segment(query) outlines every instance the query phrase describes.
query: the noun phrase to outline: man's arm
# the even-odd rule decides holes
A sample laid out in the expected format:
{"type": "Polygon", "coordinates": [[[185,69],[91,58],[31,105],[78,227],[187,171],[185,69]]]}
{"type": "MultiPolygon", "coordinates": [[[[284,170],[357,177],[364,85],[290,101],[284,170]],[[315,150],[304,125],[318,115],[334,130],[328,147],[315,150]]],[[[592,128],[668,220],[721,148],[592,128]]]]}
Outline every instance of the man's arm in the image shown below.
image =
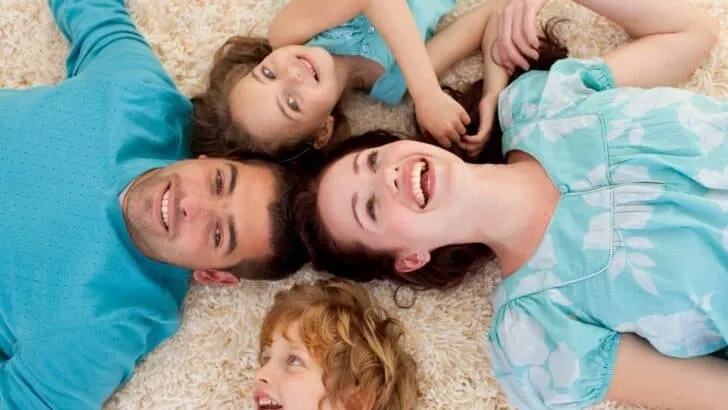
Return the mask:
{"type": "Polygon", "coordinates": [[[88,72],[107,74],[113,72],[122,74],[131,70],[147,70],[159,73],[165,72],[149,45],[137,29],[124,5],[124,0],[49,0],[49,5],[57,25],[72,46],[66,63],[68,77],[88,72]]]}
{"type": "Polygon", "coordinates": [[[62,332],[21,344],[16,353],[5,362],[0,362],[0,406],[3,410],[52,409],[99,409],[118,387],[130,378],[138,359],[155,346],[148,346],[145,327],[129,324],[62,332]]]}

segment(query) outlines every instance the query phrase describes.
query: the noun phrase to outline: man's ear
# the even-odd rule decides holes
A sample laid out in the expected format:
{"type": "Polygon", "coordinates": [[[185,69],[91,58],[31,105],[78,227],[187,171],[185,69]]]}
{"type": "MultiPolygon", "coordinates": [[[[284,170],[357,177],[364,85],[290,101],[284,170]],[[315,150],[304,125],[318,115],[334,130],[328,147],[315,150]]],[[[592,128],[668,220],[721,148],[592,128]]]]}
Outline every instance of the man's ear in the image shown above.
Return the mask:
{"type": "Polygon", "coordinates": [[[319,129],[315,133],[315,138],[313,142],[313,147],[316,149],[320,149],[327,145],[332,137],[335,123],[334,117],[330,115],[323,123],[319,129]]]}
{"type": "Polygon", "coordinates": [[[419,269],[426,265],[430,260],[430,253],[425,251],[415,251],[398,255],[395,260],[395,270],[400,273],[408,273],[419,269]]]}
{"type": "Polygon", "coordinates": [[[233,274],[228,272],[211,269],[209,270],[197,270],[193,271],[193,277],[196,282],[203,284],[211,284],[230,285],[234,285],[239,283],[239,278],[233,274]]]}

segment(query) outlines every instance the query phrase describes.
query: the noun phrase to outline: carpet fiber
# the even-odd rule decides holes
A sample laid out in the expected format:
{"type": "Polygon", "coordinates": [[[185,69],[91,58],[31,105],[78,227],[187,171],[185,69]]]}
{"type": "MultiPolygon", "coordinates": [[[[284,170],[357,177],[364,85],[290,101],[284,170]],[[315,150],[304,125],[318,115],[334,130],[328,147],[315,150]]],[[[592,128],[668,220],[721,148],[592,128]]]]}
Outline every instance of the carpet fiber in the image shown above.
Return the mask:
{"type": "MultiPolygon", "coordinates": [[[[293,278],[276,283],[244,283],[230,288],[194,286],[186,300],[182,330],[141,363],[133,379],[109,400],[105,409],[253,409],[249,395],[256,365],[258,332],[264,313],[277,289],[285,288],[297,281],[309,281],[324,276],[306,267],[293,278]]],[[[499,280],[496,265],[488,264],[481,273],[453,291],[419,293],[412,309],[397,309],[393,301],[393,287],[385,283],[374,283],[369,286],[389,310],[410,326],[408,344],[420,363],[420,386],[423,393],[419,409],[508,409],[492,376],[482,341],[491,321],[490,292],[499,280]]],[[[129,0],[128,4],[136,22],[182,90],[189,94],[200,91],[215,49],[229,36],[241,33],[263,35],[269,20],[285,1],[281,0],[129,0]]],[[[0,0],[0,87],[22,88],[43,84],[52,84],[62,79],[68,45],[59,33],[43,0],[0,0]]],[[[568,43],[573,56],[594,56],[625,40],[624,33],[607,21],[566,0],[555,0],[546,8],[544,16],[564,16],[573,21],[558,34],[568,43]]],[[[711,57],[684,87],[717,96],[728,97],[728,3],[723,0],[690,0],[721,18],[724,26],[720,44],[711,57]]],[[[346,105],[357,133],[380,125],[396,131],[412,131],[409,102],[393,109],[373,103],[360,96],[352,96],[346,105]]],[[[476,79],[479,74],[479,56],[462,63],[444,80],[451,85],[476,79]]],[[[446,24],[480,1],[460,0],[457,10],[442,22],[446,24]]],[[[595,407],[599,409],[629,408],[606,403],[595,407]]]]}

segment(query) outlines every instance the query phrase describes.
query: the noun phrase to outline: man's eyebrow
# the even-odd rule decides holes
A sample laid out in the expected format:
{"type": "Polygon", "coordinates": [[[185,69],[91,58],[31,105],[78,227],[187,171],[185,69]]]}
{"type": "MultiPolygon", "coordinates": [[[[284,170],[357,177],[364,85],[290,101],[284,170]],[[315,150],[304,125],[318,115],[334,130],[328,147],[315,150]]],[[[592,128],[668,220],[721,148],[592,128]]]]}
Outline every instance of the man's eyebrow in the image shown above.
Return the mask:
{"type": "Polygon", "coordinates": [[[230,172],[230,178],[228,190],[228,196],[232,195],[234,192],[236,185],[238,172],[237,167],[232,164],[233,163],[228,163],[229,168],[230,172]]]}
{"type": "Polygon", "coordinates": [[[232,254],[235,249],[237,245],[237,240],[236,229],[232,217],[228,217],[228,231],[229,235],[227,255],[232,254]]]}
{"type": "Polygon", "coordinates": [[[352,212],[355,219],[357,223],[360,227],[362,229],[364,229],[363,225],[356,211],[356,207],[358,199],[358,193],[355,192],[352,197],[351,206],[352,212]]]}

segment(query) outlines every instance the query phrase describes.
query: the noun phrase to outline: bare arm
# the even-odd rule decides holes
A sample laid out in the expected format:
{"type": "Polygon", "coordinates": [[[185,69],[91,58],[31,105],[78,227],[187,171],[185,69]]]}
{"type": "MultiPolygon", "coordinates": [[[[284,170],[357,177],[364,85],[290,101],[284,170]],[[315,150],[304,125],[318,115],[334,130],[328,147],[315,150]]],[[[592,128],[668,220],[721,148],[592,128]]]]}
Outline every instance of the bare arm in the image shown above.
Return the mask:
{"type": "Polygon", "coordinates": [[[668,357],[659,353],[641,339],[633,335],[624,334],[621,339],[617,353],[614,376],[606,396],[607,400],[636,404],[652,407],[693,410],[704,409],[715,409],[717,404],[724,402],[728,391],[728,361],[711,357],[699,357],[687,359],[680,359],[668,357]]]}
{"type": "Polygon", "coordinates": [[[326,30],[340,25],[360,14],[364,13],[366,7],[370,0],[290,0],[278,13],[271,22],[268,28],[268,40],[274,49],[282,46],[303,44],[316,35],[326,30]]]}
{"type": "Polygon", "coordinates": [[[692,5],[680,0],[577,0],[577,2],[620,25],[635,40],[619,47],[603,56],[613,73],[618,86],[652,87],[678,84],[692,74],[710,53],[718,38],[719,22],[713,17],[692,5]]]}
{"type": "MultiPolygon", "coordinates": [[[[617,86],[653,87],[677,85],[693,73],[710,53],[718,38],[719,22],[709,14],[682,0],[573,0],[618,24],[632,37],[633,41],[623,44],[603,56],[613,72],[617,86]]],[[[511,0],[500,12],[501,33],[499,40],[500,48],[508,66],[522,65],[522,55],[532,54],[538,42],[535,30],[535,17],[547,0],[511,0]]]]}

